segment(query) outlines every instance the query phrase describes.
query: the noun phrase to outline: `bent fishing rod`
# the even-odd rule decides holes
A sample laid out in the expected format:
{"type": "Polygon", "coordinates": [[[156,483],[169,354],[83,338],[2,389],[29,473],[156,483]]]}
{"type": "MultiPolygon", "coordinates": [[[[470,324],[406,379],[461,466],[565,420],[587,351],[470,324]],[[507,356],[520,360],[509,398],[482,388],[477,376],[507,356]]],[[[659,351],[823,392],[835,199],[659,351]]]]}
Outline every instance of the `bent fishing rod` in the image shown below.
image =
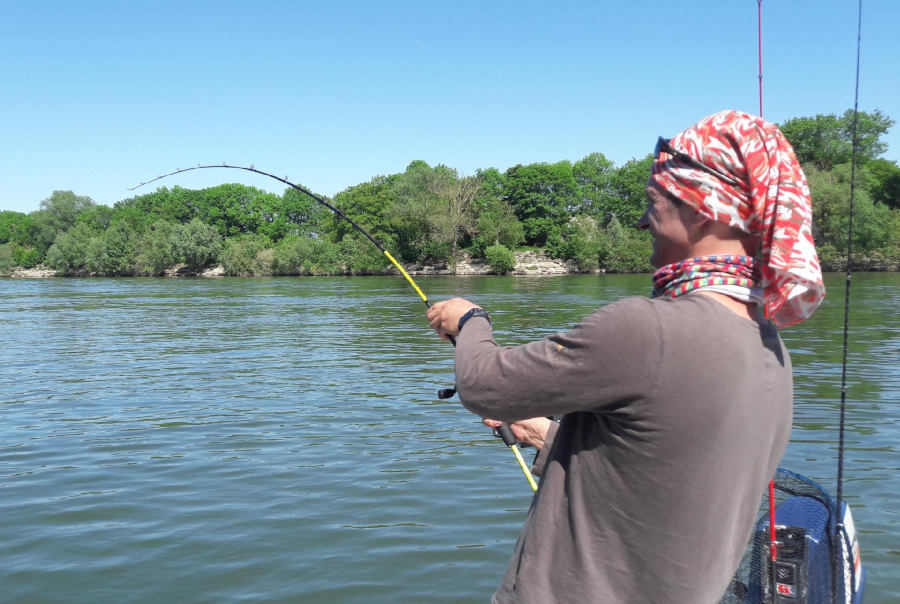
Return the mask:
{"type": "MultiPolygon", "coordinates": [[[[361,226],[339,209],[322,197],[297,184],[290,181],[286,177],[280,177],[274,174],[257,169],[253,164],[249,166],[233,165],[224,162],[220,164],[198,165],[173,171],[156,177],[128,189],[132,191],[154,182],[183,173],[195,170],[219,168],[243,170],[271,178],[291,187],[308,196],[350,224],[380,250],[391,263],[401,273],[423,301],[428,309],[432,306],[431,302],[405,269],[379,241],[361,226]]],[[[513,453],[533,491],[537,491],[537,485],[517,445],[515,437],[510,427],[505,423],[495,429],[496,433],[513,453]]],[[[441,390],[437,393],[440,399],[448,399],[456,393],[455,387],[441,390]]],[[[455,346],[455,339],[449,335],[450,342],[455,346]]]]}

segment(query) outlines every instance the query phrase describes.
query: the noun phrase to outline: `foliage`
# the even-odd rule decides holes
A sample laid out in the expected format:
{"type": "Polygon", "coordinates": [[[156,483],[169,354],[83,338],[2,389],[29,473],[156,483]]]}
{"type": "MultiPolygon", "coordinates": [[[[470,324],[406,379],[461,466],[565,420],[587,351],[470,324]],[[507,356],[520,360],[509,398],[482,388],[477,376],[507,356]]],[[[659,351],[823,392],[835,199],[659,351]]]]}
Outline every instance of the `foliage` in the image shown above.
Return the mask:
{"type": "MultiPolygon", "coordinates": [[[[850,162],[853,149],[853,133],[854,111],[849,109],[841,116],[818,114],[814,117],[801,117],[788,120],[779,127],[791,144],[800,163],[810,163],[820,170],[828,170],[837,165],[850,162]]],[[[881,141],[881,136],[888,131],[895,122],[877,108],[871,113],[859,112],[857,123],[858,159],[861,164],[876,158],[887,150],[887,143],[881,141]]]]}
{"type": "Polygon", "coordinates": [[[16,264],[13,260],[12,253],[9,245],[4,243],[0,243],[0,275],[7,275],[11,273],[12,269],[16,264]]]}
{"type": "Polygon", "coordinates": [[[135,236],[126,223],[119,220],[110,224],[109,228],[98,235],[91,238],[88,243],[85,270],[91,274],[107,276],[134,274],[136,248],[135,243],[135,236]]]}
{"type": "MultiPolygon", "coordinates": [[[[0,212],[0,240],[4,263],[30,268],[43,262],[64,274],[158,275],[180,264],[195,273],[220,262],[229,275],[382,274],[393,270],[385,255],[354,227],[293,186],[278,194],[239,184],[224,184],[206,189],[164,188],[117,202],[111,209],[70,191],[55,191],[33,213],[0,212]]],[[[574,162],[519,164],[503,172],[492,167],[464,177],[451,167],[415,160],[401,173],[377,177],[336,194],[333,205],[367,231],[402,263],[454,265],[459,249],[467,249],[473,257],[489,257],[503,273],[510,252],[523,244],[544,249],[549,255],[573,260],[581,271],[647,271],[651,244],[648,234],[635,228],[646,204],[645,188],[652,161],[650,154],[617,167],[601,153],[592,153],[574,162]]],[[[814,201],[814,236],[826,268],[842,260],[849,218],[849,154],[852,146],[853,114],[788,119],[782,127],[805,165],[814,201]]],[[[891,267],[900,263],[900,168],[895,161],[877,158],[887,147],[881,138],[894,122],[878,110],[858,116],[860,152],[855,177],[854,262],[865,267],[891,267]]]]}
{"type": "Polygon", "coordinates": [[[506,247],[498,244],[490,246],[485,249],[485,257],[493,272],[497,274],[506,274],[512,271],[515,266],[515,257],[513,252],[506,247]]]}
{"type": "Polygon", "coordinates": [[[599,260],[601,267],[608,272],[618,273],[629,272],[648,272],[653,269],[649,262],[652,246],[649,235],[645,232],[632,229],[626,229],[614,215],[603,230],[603,236],[600,247],[599,260]]]}
{"type": "Polygon", "coordinates": [[[513,209],[507,202],[500,199],[489,199],[484,204],[484,208],[477,217],[476,222],[475,235],[472,240],[470,251],[474,257],[483,257],[485,249],[492,245],[503,245],[511,249],[515,248],[525,240],[524,228],[522,224],[517,218],[513,209]]]}
{"type": "MultiPolygon", "coordinates": [[[[850,166],[845,164],[828,171],[823,171],[811,166],[807,167],[806,172],[813,198],[814,238],[818,247],[830,246],[834,250],[837,257],[846,257],[847,247],[847,238],[850,216],[850,166]]],[[[858,187],[854,194],[852,251],[854,256],[871,256],[880,250],[885,250],[891,247],[891,227],[893,223],[891,210],[883,204],[875,204],[865,190],[858,187]]]]}
{"type": "Polygon", "coordinates": [[[612,194],[612,180],[616,172],[613,162],[605,157],[602,153],[592,153],[573,164],[572,172],[575,183],[575,201],[571,205],[572,214],[594,216],[603,214],[608,211],[605,207],[608,203],[612,194]]]}
{"type": "Polygon", "coordinates": [[[274,252],[266,247],[268,242],[264,237],[257,235],[246,235],[232,238],[226,240],[220,257],[220,261],[227,275],[232,276],[263,276],[273,274],[274,252]]]}
{"type": "Polygon", "coordinates": [[[273,274],[280,275],[337,275],[344,273],[344,266],[341,256],[341,250],[340,245],[321,239],[292,235],[283,239],[274,250],[274,259],[272,265],[273,274]]]}
{"type": "Polygon", "coordinates": [[[40,202],[40,208],[44,211],[45,222],[57,232],[64,231],[75,225],[78,215],[96,205],[90,197],[76,195],[71,191],[63,191],[57,190],[52,193],[50,197],[40,202]]]}
{"type": "Polygon", "coordinates": [[[188,223],[179,225],[173,228],[171,234],[171,245],[174,258],[177,262],[185,264],[188,268],[194,271],[203,270],[216,262],[223,247],[222,238],[217,229],[195,218],[188,223]]]}
{"type": "Polygon", "coordinates": [[[27,244],[31,239],[32,222],[28,215],[20,212],[10,211],[2,211],[0,214],[0,244],[14,243],[21,244],[27,244]]]}
{"type": "Polygon", "coordinates": [[[513,207],[524,228],[526,244],[540,246],[552,245],[560,240],[561,232],[569,217],[574,203],[574,195],[577,188],[570,161],[561,161],[554,164],[539,163],[526,165],[517,165],[507,170],[503,197],[513,207]]]}
{"type": "Polygon", "coordinates": [[[346,267],[346,272],[353,275],[381,274],[388,270],[392,265],[383,253],[358,232],[346,234],[340,242],[340,253],[346,267]]]}
{"type": "Polygon", "coordinates": [[[89,251],[93,254],[97,246],[92,240],[96,236],[87,224],[78,224],[68,230],[59,232],[46,254],[46,264],[51,268],[65,275],[81,274],[86,272],[89,260],[89,251]]]}
{"type": "Polygon", "coordinates": [[[635,228],[646,207],[646,188],[653,160],[652,155],[647,155],[642,160],[632,159],[627,162],[610,176],[609,193],[602,201],[600,217],[605,223],[615,217],[619,223],[630,229],[635,228]]]}
{"type": "Polygon", "coordinates": [[[175,240],[174,232],[178,224],[160,219],[151,225],[141,234],[135,258],[134,273],[140,275],[161,275],[168,268],[177,264],[174,240],[175,240]]]}
{"type": "Polygon", "coordinates": [[[572,219],[568,226],[567,241],[564,253],[564,257],[575,261],[579,271],[584,272],[598,270],[601,245],[605,243],[605,238],[595,219],[590,216],[582,215],[572,219]]]}
{"type": "Polygon", "coordinates": [[[895,161],[877,159],[869,162],[865,167],[871,179],[869,192],[873,200],[877,203],[882,203],[894,209],[900,209],[900,168],[895,161]]]}
{"type": "Polygon", "coordinates": [[[43,255],[38,249],[31,247],[15,244],[9,244],[9,249],[11,250],[13,262],[17,266],[25,268],[32,268],[40,264],[43,259],[43,255]]]}

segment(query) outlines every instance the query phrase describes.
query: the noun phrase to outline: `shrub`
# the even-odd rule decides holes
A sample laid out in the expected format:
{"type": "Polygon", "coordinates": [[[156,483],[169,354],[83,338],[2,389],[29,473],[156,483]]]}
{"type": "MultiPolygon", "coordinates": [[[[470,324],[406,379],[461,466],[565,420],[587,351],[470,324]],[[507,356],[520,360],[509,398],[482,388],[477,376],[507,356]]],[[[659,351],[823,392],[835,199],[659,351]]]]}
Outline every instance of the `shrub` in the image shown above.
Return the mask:
{"type": "Polygon", "coordinates": [[[271,275],[274,255],[262,254],[266,248],[266,239],[260,236],[250,235],[226,239],[220,259],[227,275],[234,276],[252,276],[271,275]]]}
{"type": "Polygon", "coordinates": [[[14,265],[12,254],[12,252],[9,245],[5,244],[0,244],[0,275],[6,275],[10,274],[14,265]]]}
{"type": "Polygon", "coordinates": [[[51,268],[65,274],[74,274],[86,272],[86,258],[89,245],[93,248],[95,244],[91,246],[91,240],[97,238],[86,224],[82,223],[76,225],[69,230],[58,233],[53,243],[48,250],[46,256],[46,264],[51,268]]]}
{"type": "Polygon", "coordinates": [[[491,267],[493,272],[499,274],[506,274],[512,271],[515,266],[515,257],[512,251],[500,244],[490,246],[485,249],[485,258],[491,267]]]}
{"type": "Polygon", "coordinates": [[[326,240],[308,237],[294,236],[288,236],[283,239],[274,251],[272,266],[274,274],[281,275],[336,275],[345,273],[344,264],[341,255],[341,249],[339,245],[326,240]]]}
{"type": "Polygon", "coordinates": [[[222,249],[222,238],[218,230],[196,218],[188,223],[178,225],[172,232],[174,257],[178,262],[182,262],[194,271],[201,270],[217,262],[222,249]]]}
{"type": "Polygon", "coordinates": [[[597,269],[599,265],[599,254],[601,246],[601,232],[595,220],[588,216],[579,216],[572,219],[568,226],[568,240],[565,246],[564,257],[574,260],[580,272],[589,272],[597,269]]]}
{"type": "Polygon", "coordinates": [[[42,255],[39,249],[27,246],[12,244],[10,248],[14,265],[26,268],[32,268],[38,265],[42,260],[42,255]]]}
{"type": "Polygon", "coordinates": [[[134,268],[137,275],[160,275],[167,268],[176,264],[173,236],[173,230],[177,227],[174,223],[162,220],[157,220],[142,235],[138,242],[134,268]]]}
{"type": "Polygon", "coordinates": [[[599,254],[600,266],[610,272],[648,272],[652,270],[649,260],[652,249],[652,243],[648,235],[642,231],[635,231],[624,228],[614,215],[602,231],[599,254]]]}
{"type": "Polygon", "coordinates": [[[356,234],[345,234],[340,243],[340,255],[346,265],[346,272],[352,275],[381,274],[385,273],[391,264],[385,255],[369,241],[356,234]]]}

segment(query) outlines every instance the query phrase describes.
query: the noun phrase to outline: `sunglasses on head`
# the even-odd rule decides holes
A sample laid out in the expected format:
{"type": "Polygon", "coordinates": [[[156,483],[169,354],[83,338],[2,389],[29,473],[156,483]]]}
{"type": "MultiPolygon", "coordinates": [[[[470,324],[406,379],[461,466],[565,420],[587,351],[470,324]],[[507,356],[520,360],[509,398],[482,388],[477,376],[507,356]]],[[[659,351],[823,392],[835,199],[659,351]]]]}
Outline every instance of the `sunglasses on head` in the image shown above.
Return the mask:
{"type": "Polygon", "coordinates": [[[681,161],[698,169],[705,171],[734,186],[740,186],[740,184],[736,179],[717,170],[705,164],[685,153],[678,150],[671,146],[669,139],[665,139],[660,136],[657,141],[654,152],[654,158],[658,160],[660,152],[664,152],[679,161],[681,161]]]}

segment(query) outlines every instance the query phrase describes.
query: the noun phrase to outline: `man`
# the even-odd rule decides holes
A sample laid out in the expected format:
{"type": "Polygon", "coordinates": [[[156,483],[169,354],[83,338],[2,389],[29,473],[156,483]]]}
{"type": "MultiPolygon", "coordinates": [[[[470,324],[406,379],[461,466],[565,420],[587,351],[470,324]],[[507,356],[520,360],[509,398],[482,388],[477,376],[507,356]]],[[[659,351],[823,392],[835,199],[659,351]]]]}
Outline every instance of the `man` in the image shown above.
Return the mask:
{"type": "Polygon", "coordinates": [[[812,239],[810,198],[805,178],[786,139],[774,125],[739,111],[724,111],[708,117],[668,141],[660,138],[647,190],[648,208],[638,224],[653,235],[654,298],[626,298],[592,313],[570,331],[517,347],[501,348],[493,341],[488,313],[460,297],[435,304],[426,315],[439,335],[457,337],[455,357],[458,392],[464,405],[491,425],[509,421],[518,438],[541,448],[535,465],[541,484],[494,602],[716,602],[723,594],[747,544],[762,495],[789,441],[792,413],[791,363],[775,328],[801,321],[813,312],[825,293],[812,239]],[[563,415],[558,427],[543,417],[563,415]]]}

